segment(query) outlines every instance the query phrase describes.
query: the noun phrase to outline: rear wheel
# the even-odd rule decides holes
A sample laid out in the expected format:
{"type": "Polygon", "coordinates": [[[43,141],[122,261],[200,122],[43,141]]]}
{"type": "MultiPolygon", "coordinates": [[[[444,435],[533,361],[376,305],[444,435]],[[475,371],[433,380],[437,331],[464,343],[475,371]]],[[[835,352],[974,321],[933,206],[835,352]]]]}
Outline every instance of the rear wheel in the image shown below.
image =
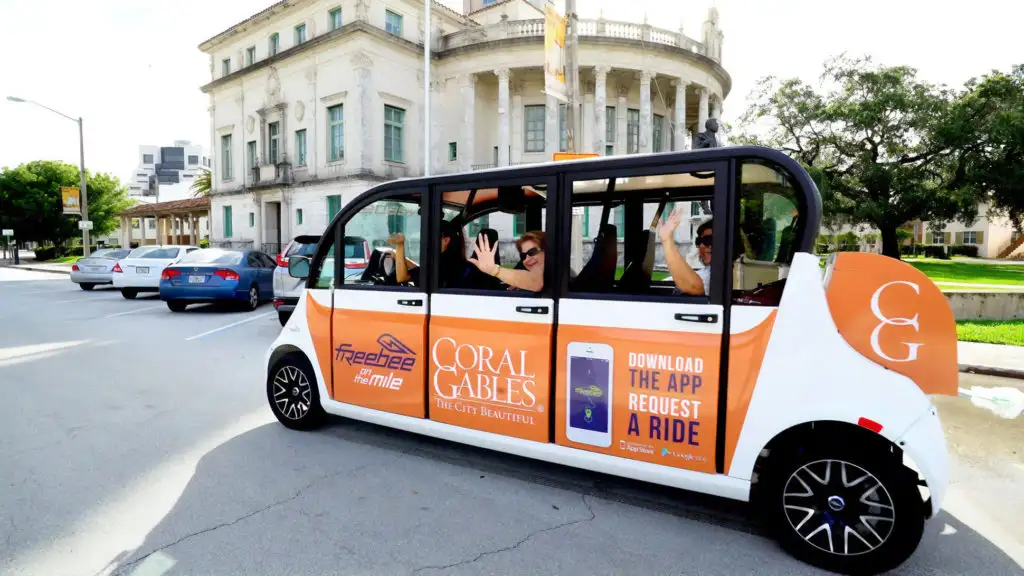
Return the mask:
{"type": "Polygon", "coordinates": [[[254,285],[250,287],[248,294],[248,299],[246,303],[247,310],[252,311],[256,310],[258,307],[260,302],[260,298],[259,291],[257,286],[254,285]]]}
{"type": "Polygon", "coordinates": [[[135,299],[138,293],[136,289],[125,288],[121,290],[122,296],[126,299],[135,299]]]}
{"type": "Polygon", "coordinates": [[[267,385],[267,396],[272,411],[281,424],[289,428],[299,430],[312,430],[322,425],[326,416],[320,402],[315,374],[306,358],[299,354],[289,354],[274,364],[268,372],[267,385]]]}
{"type": "Polygon", "coordinates": [[[824,569],[844,574],[877,574],[899,566],[914,552],[922,537],[925,509],[914,477],[893,454],[875,452],[842,444],[838,438],[833,445],[805,448],[771,461],[765,468],[764,484],[759,490],[759,504],[771,532],[788,552],[800,560],[824,569]]]}
{"type": "Polygon", "coordinates": [[[188,305],[184,302],[176,301],[172,300],[168,300],[167,305],[170,310],[174,312],[181,312],[185,310],[188,305]]]}
{"type": "Polygon", "coordinates": [[[90,291],[94,289],[95,285],[96,284],[90,283],[81,283],[82,284],[79,284],[80,288],[85,291],[90,291]]]}

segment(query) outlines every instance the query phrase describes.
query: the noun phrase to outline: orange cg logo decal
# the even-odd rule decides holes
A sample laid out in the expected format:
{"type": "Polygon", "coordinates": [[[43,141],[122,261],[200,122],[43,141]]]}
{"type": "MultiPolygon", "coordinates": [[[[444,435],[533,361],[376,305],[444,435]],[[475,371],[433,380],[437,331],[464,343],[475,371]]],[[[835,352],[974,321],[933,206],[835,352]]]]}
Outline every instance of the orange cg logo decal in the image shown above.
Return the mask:
{"type": "Polygon", "coordinates": [[[920,295],[920,288],[918,284],[902,280],[887,282],[877,289],[872,296],[870,303],[871,311],[880,322],[874,329],[870,336],[870,344],[873,351],[879,356],[886,360],[893,362],[911,362],[918,359],[918,349],[924,344],[920,343],[903,342],[909,349],[906,358],[899,359],[891,357],[883,351],[879,342],[879,337],[882,329],[887,326],[912,326],[916,332],[920,333],[919,314],[915,314],[913,318],[889,318],[882,313],[879,306],[879,300],[883,292],[891,286],[899,284],[910,286],[914,290],[915,294],[920,295]]]}

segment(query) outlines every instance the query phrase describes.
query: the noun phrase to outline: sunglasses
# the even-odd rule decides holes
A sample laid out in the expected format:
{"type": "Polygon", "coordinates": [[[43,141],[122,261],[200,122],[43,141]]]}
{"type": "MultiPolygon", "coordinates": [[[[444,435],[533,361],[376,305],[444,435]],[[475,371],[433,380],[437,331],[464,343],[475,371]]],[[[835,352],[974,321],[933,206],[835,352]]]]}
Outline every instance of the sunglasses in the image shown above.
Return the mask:
{"type": "Polygon", "coordinates": [[[520,252],[519,256],[521,261],[525,261],[527,258],[535,256],[543,251],[539,247],[535,247],[525,252],[520,252]]]}
{"type": "Polygon", "coordinates": [[[710,235],[701,236],[696,239],[697,245],[706,245],[711,248],[712,244],[712,235],[708,234],[710,235]]]}

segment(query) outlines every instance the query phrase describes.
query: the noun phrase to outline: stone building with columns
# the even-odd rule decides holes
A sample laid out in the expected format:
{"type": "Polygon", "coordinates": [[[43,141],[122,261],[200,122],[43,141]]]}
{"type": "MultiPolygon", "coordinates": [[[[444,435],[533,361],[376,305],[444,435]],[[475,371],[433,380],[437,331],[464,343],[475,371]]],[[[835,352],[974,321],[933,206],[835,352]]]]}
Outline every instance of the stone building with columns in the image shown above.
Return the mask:
{"type": "MultiPolygon", "coordinates": [[[[544,93],[543,4],[536,0],[467,0],[459,12],[434,1],[431,23],[423,22],[423,0],[286,0],[275,4],[202,43],[199,48],[210,57],[211,81],[201,88],[210,98],[213,185],[210,210],[211,243],[250,244],[271,254],[299,234],[319,234],[341,206],[380,181],[422,175],[428,161],[431,175],[547,161],[565,148],[565,106],[544,93]],[[423,41],[429,24],[432,56],[431,76],[423,78],[423,41]],[[423,120],[429,106],[430,142],[424,145],[423,120]],[[424,82],[429,84],[429,102],[424,102],[424,82]]],[[[699,41],[681,30],[600,18],[579,20],[579,62],[582,100],[579,152],[616,155],[688,149],[708,118],[720,116],[732,82],[721,63],[722,37],[716,8],[710,8],[699,41]]],[[[490,222],[504,236],[513,232],[512,222],[490,222]]]]}

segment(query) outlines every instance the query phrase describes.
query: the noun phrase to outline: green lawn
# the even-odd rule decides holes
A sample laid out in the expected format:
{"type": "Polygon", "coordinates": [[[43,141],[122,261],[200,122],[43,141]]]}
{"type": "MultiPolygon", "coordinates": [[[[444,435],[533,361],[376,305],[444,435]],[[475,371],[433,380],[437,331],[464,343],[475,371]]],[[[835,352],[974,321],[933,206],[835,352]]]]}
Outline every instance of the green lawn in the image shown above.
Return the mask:
{"type": "Polygon", "coordinates": [[[64,257],[58,258],[48,261],[51,263],[75,263],[83,257],[81,256],[66,256],[64,257]]]}
{"type": "Polygon", "coordinates": [[[949,282],[979,284],[999,284],[1019,286],[1024,287],[1024,265],[1001,264],[988,264],[959,261],[950,261],[930,260],[928,261],[913,261],[907,262],[926,274],[935,282],[949,282]]]}
{"type": "Polygon", "coordinates": [[[976,321],[957,321],[957,328],[958,340],[970,342],[1024,346],[1024,320],[992,321],[974,320],[976,321]]]}

